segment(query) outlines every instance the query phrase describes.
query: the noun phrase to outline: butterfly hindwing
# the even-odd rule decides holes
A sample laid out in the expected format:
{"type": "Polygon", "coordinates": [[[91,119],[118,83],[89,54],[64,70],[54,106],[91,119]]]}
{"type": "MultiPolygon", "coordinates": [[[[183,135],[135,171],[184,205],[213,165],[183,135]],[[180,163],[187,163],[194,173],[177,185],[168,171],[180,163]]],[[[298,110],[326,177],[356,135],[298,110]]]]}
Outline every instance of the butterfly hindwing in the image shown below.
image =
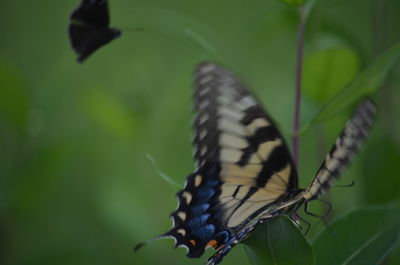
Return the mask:
{"type": "Polygon", "coordinates": [[[109,28],[109,17],[107,1],[105,0],[82,0],[80,6],[72,13],[70,18],[71,20],[68,30],[70,41],[72,47],[78,55],[78,62],[82,62],[89,56],[98,49],[121,35],[121,31],[113,28],[109,28]]]}
{"type": "Polygon", "coordinates": [[[212,63],[203,63],[198,66],[195,75],[195,108],[197,115],[194,124],[194,138],[193,142],[196,162],[199,167],[208,161],[221,163],[227,171],[235,171],[237,179],[241,178],[244,185],[252,183],[252,186],[264,187],[272,175],[288,168],[289,176],[281,175],[283,181],[286,177],[288,189],[297,188],[297,177],[293,165],[290,154],[282,137],[271,119],[266,113],[256,99],[232,73],[222,67],[212,63]],[[252,179],[249,172],[258,173],[252,179]]]}

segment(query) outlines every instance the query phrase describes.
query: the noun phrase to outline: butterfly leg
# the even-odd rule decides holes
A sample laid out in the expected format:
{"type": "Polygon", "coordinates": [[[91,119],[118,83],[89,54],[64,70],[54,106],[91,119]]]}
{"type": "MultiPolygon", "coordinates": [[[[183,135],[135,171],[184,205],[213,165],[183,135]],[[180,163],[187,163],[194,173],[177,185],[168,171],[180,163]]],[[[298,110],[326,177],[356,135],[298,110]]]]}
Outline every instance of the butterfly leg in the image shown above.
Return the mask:
{"type": "MultiPolygon", "coordinates": [[[[307,227],[305,231],[304,236],[306,236],[309,231],[309,230],[311,226],[311,224],[306,220],[304,218],[297,214],[295,214],[291,216],[291,218],[297,225],[297,220],[295,219],[297,219],[304,223],[307,227]]],[[[302,230],[302,226],[300,225],[297,226],[302,230]]]]}
{"type": "Polygon", "coordinates": [[[208,259],[206,265],[216,265],[220,263],[223,259],[225,255],[227,255],[230,251],[238,242],[237,243],[233,242],[234,243],[227,243],[212,256],[208,259]]]}
{"type": "Polygon", "coordinates": [[[321,199],[317,199],[317,200],[322,202],[322,203],[326,204],[328,208],[325,214],[323,215],[318,215],[309,211],[308,209],[308,205],[309,201],[305,202],[304,207],[304,212],[309,215],[315,217],[319,219],[325,223],[325,225],[328,225],[327,221],[325,219],[326,216],[331,212],[332,208],[331,204],[328,202],[321,199]]]}
{"type": "Polygon", "coordinates": [[[323,199],[319,199],[317,200],[323,203],[327,206],[326,211],[322,217],[323,221],[327,224],[326,218],[332,211],[332,206],[330,202],[329,201],[321,200],[323,199]]]}

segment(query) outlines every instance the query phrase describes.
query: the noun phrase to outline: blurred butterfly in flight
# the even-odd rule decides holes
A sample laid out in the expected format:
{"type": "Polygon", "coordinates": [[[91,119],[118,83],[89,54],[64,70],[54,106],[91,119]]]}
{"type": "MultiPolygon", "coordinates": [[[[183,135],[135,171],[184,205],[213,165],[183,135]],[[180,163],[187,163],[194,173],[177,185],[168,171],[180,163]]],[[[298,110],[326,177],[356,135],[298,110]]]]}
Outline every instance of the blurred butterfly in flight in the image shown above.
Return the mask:
{"type": "Polygon", "coordinates": [[[96,50],[121,35],[121,31],[117,29],[109,27],[110,21],[107,0],[82,0],[80,6],[73,11],[70,17],[70,22],[68,30],[72,48],[74,49],[78,56],[78,62],[81,63],[96,50]]]}
{"type": "MultiPolygon", "coordinates": [[[[188,176],[183,189],[176,194],[179,202],[177,209],[172,214],[173,228],[157,238],[174,238],[177,246],[186,248],[188,258],[199,258],[209,246],[216,249],[216,253],[208,259],[207,265],[219,264],[227,253],[247,236],[258,224],[278,215],[286,214],[291,215],[303,204],[315,199],[330,186],[331,182],[340,175],[356,154],[371,127],[376,109],[374,104],[369,100],[363,101],[346,124],[308,187],[304,189],[298,188],[298,177],[288,147],[274,123],[259,102],[231,72],[215,63],[207,62],[198,65],[195,71],[194,94],[196,116],[194,122],[194,132],[193,143],[195,151],[196,170],[188,176]]],[[[145,244],[137,245],[136,250],[145,244]]]]}

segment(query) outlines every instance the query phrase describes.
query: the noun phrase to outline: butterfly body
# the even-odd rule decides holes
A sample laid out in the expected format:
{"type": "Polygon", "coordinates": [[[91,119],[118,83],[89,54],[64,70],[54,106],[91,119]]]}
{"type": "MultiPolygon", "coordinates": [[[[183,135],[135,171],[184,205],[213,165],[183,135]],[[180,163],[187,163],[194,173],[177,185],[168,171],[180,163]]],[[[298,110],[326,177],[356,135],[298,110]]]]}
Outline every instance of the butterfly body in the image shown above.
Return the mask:
{"type": "Polygon", "coordinates": [[[79,7],[72,12],[70,19],[70,24],[68,29],[71,45],[72,47],[78,55],[78,62],[82,62],[99,48],[105,45],[121,35],[121,31],[118,29],[109,27],[110,22],[108,10],[108,5],[106,0],[82,0],[82,1],[79,7]]]}
{"type": "Polygon", "coordinates": [[[194,93],[196,117],[193,124],[194,130],[193,141],[196,170],[188,176],[184,188],[177,193],[178,207],[172,214],[173,228],[158,238],[170,237],[175,239],[177,247],[183,246],[188,250],[187,257],[196,258],[201,256],[207,247],[213,247],[218,251],[207,261],[207,265],[215,265],[220,263],[225,255],[237,244],[247,237],[259,223],[267,221],[274,216],[294,213],[301,205],[318,197],[345,168],[354,156],[372,123],[375,107],[369,100],[361,104],[353,116],[346,124],[345,128],[326,158],[308,188],[299,189],[297,173],[289,151],[282,136],[272,120],[255,97],[245,87],[232,72],[214,63],[206,62],[198,65],[195,71],[194,93]]]}

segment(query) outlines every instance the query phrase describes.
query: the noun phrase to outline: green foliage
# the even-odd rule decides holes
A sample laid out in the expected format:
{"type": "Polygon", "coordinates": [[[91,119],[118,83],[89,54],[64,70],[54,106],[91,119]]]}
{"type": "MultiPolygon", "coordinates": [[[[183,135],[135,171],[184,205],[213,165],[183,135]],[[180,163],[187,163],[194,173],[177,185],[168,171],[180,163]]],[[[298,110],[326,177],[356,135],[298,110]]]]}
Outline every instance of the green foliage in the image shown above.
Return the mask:
{"type": "MultiPolygon", "coordinates": [[[[166,231],[171,225],[168,215],[177,207],[174,191],[166,181],[183,184],[185,177],[194,169],[190,144],[192,70],[202,59],[222,62],[235,71],[252,89],[281,128],[290,128],[292,123],[296,33],[298,22],[297,8],[309,7],[313,1],[278,1],[208,0],[200,1],[160,0],[110,1],[111,25],[122,28],[145,28],[142,32],[125,30],[122,37],[100,49],[83,64],[78,65],[68,42],[66,30],[70,13],[80,0],[56,1],[7,1],[0,1],[1,37],[0,54],[0,264],[36,265],[57,264],[164,264],[203,264],[211,250],[198,260],[187,259],[183,249],[171,250],[172,240],[157,242],[135,254],[131,250],[135,244],[166,231]],[[157,162],[156,168],[146,158],[146,154],[152,154],[157,162]]],[[[378,105],[379,118],[365,152],[337,186],[345,186],[355,178],[355,186],[350,188],[332,188],[326,198],[333,206],[332,219],[348,210],[379,203],[400,206],[399,182],[397,165],[400,147],[400,124],[397,116],[400,111],[399,69],[395,62],[399,52],[400,1],[396,0],[315,1],[306,29],[303,110],[304,121],[313,119],[319,126],[308,126],[301,138],[301,161],[299,168],[301,187],[307,186],[349,113],[343,112],[363,96],[372,94],[378,105]]],[[[317,263],[331,253],[325,242],[333,228],[348,233],[360,226],[359,242],[366,242],[364,236],[374,236],[370,246],[353,257],[359,258],[366,253],[376,264],[391,248],[397,226],[379,226],[398,210],[388,209],[386,213],[356,213],[338,220],[329,230],[313,225],[309,237],[324,230],[312,246],[317,263]]],[[[259,226],[245,243],[255,241],[247,250],[257,264],[270,261],[272,252],[284,262],[283,253],[289,253],[290,244],[296,244],[296,254],[285,258],[301,260],[312,257],[311,250],[292,223],[284,217],[259,226]],[[266,235],[275,242],[266,246],[266,235]],[[269,253],[270,246],[280,246],[269,253]]],[[[250,265],[249,259],[236,247],[225,259],[223,264],[250,265]]],[[[389,265],[400,264],[400,246],[398,242],[385,260],[389,265]]],[[[316,203],[316,214],[325,213],[316,203]]],[[[289,135],[290,129],[282,131],[289,135]]]]}
{"type": "Polygon", "coordinates": [[[388,208],[375,208],[353,211],[337,219],[327,226],[316,238],[313,242],[311,247],[305,239],[302,233],[293,223],[288,217],[280,217],[274,218],[258,226],[244,243],[245,249],[250,259],[254,265],[315,264],[337,265],[338,264],[364,264],[368,265],[379,264],[388,255],[399,238],[400,232],[400,209],[387,207],[388,208]],[[314,256],[314,252],[316,257],[316,262],[314,256]]]}
{"type": "Polygon", "coordinates": [[[319,122],[327,120],[345,109],[350,105],[365,96],[370,95],[377,91],[382,86],[389,71],[396,62],[400,55],[400,42],[394,45],[384,53],[374,60],[374,62],[367,66],[365,70],[358,75],[349,85],[344,88],[324,106],[315,118],[313,122],[319,122]]]}
{"type": "Polygon", "coordinates": [[[302,233],[293,223],[289,218],[282,216],[272,219],[262,224],[258,225],[256,229],[252,233],[243,243],[247,254],[254,265],[289,265],[293,264],[302,265],[311,265],[315,263],[313,251],[311,247],[305,239],[302,233]]]}
{"type": "Polygon", "coordinates": [[[362,194],[365,201],[371,204],[388,203],[399,197],[400,178],[396,177],[396,171],[398,171],[398,163],[400,160],[400,148],[387,139],[381,139],[379,140],[373,139],[370,143],[363,158],[365,165],[362,170],[363,182],[364,189],[362,194]]]}
{"type": "Polygon", "coordinates": [[[306,57],[304,64],[303,90],[305,94],[316,102],[320,103],[324,103],[333,97],[355,77],[359,70],[360,66],[360,61],[359,57],[355,51],[346,47],[335,47],[316,51],[306,57]]]}
{"type": "Polygon", "coordinates": [[[369,265],[380,264],[395,244],[399,237],[400,231],[400,210],[392,208],[383,208],[381,209],[371,209],[355,211],[340,218],[330,224],[314,241],[312,245],[316,254],[317,264],[331,265],[344,264],[348,265],[353,264],[362,264],[369,265]]]}

